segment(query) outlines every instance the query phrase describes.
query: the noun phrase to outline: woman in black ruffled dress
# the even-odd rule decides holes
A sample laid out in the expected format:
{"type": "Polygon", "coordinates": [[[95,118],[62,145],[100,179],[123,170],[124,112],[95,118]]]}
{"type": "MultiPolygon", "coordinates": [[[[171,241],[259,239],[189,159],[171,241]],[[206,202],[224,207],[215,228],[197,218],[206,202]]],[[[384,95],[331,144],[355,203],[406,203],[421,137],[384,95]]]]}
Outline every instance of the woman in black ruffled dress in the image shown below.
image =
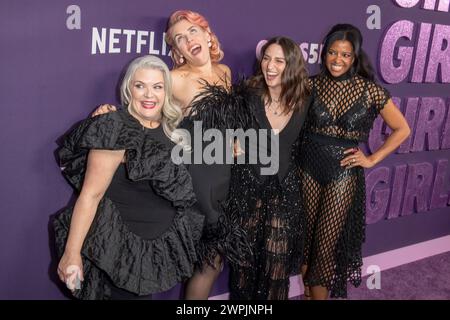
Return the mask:
{"type": "MultiPolygon", "coordinates": [[[[173,12],[169,19],[166,32],[166,41],[171,48],[171,57],[173,61],[173,68],[171,72],[173,83],[173,99],[182,109],[186,116],[179,127],[190,132],[192,139],[192,150],[198,151],[201,159],[204,150],[211,144],[200,139],[200,144],[194,144],[194,120],[203,121],[198,134],[202,135],[206,129],[217,129],[224,133],[226,128],[233,128],[235,121],[244,117],[238,115],[240,108],[234,103],[238,96],[230,92],[231,80],[231,72],[228,66],[220,63],[224,55],[217,37],[211,29],[207,20],[199,13],[188,10],[181,10],[173,12]],[[189,111],[195,106],[202,109],[197,116],[189,111]],[[230,109],[226,107],[231,107],[232,114],[228,113],[230,109]]],[[[198,257],[196,271],[185,287],[185,299],[207,299],[217,278],[222,270],[224,259],[236,263],[247,260],[249,249],[244,232],[237,222],[224,212],[224,203],[227,198],[230,179],[231,165],[224,159],[219,159],[218,163],[194,162],[196,156],[192,151],[190,164],[186,166],[193,180],[194,191],[198,201],[196,205],[205,217],[205,225],[197,250],[198,257]]],[[[106,113],[115,110],[115,106],[101,105],[93,115],[106,113]]],[[[223,153],[232,148],[230,141],[224,141],[223,153]]]]}
{"type": "Polygon", "coordinates": [[[365,193],[364,168],[370,168],[379,162],[392,152],[405,140],[409,133],[408,123],[393,103],[387,90],[373,82],[373,73],[368,60],[361,48],[362,38],[359,30],[348,24],[335,25],[325,38],[322,54],[322,73],[311,79],[312,101],[305,125],[305,133],[300,146],[300,152],[303,204],[306,216],[306,237],[304,258],[302,270],[306,296],[311,295],[313,299],[326,299],[331,290],[331,297],[347,297],[346,285],[348,280],[357,287],[361,281],[361,268],[362,264],[361,249],[364,238],[365,214],[365,193]],[[368,157],[357,147],[359,142],[365,142],[375,119],[379,113],[393,132],[379,149],[368,157]]]}
{"type": "Polygon", "coordinates": [[[78,299],[124,299],[151,298],[151,294],[167,290],[192,276],[197,258],[196,247],[202,232],[204,218],[193,206],[195,199],[190,175],[184,165],[175,165],[171,160],[171,149],[175,145],[170,138],[182,115],[181,110],[171,103],[171,83],[169,71],[163,61],[154,56],[144,56],[133,61],[128,68],[121,87],[122,103],[127,107],[118,111],[87,119],[67,136],[59,153],[63,174],[80,193],[74,207],[66,209],[54,222],[58,252],[62,255],[58,268],[58,274],[78,299]]]}

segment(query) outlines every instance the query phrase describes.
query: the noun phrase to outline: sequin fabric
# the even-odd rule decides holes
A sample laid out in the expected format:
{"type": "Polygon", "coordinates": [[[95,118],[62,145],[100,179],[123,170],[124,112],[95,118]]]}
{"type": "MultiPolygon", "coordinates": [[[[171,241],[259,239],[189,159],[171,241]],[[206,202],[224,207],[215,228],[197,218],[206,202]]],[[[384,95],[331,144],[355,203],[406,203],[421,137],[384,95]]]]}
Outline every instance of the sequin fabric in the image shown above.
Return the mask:
{"type": "Polygon", "coordinates": [[[247,232],[247,236],[252,248],[253,256],[246,264],[232,266],[230,277],[230,298],[234,300],[284,300],[288,298],[290,275],[297,272],[302,257],[304,221],[301,209],[300,196],[299,171],[292,166],[286,178],[280,182],[277,176],[271,176],[263,180],[260,179],[254,169],[247,165],[237,165],[233,168],[231,183],[234,187],[230,189],[230,208],[240,213],[240,224],[247,232]]]}
{"type": "MultiPolygon", "coordinates": [[[[304,217],[301,209],[300,186],[300,180],[298,164],[299,135],[306,110],[294,114],[289,123],[280,134],[280,144],[286,144],[287,148],[291,153],[291,157],[286,157],[287,167],[286,174],[261,175],[260,165],[242,164],[233,165],[232,169],[228,207],[231,213],[238,213],[240,226],[247,232],[247,236],[253,255],[244,263],[240,265],[231,264],[230,281],[230,298],[234,300],[283,300],[288,299],[290,275],[298,272],[302,257],[304,230],[304,217]]],[[[271,125],[267,121],[261,98],[258,97],[254,111],[256,128],[267,128],[271,125]]],[[[285,149],[280,146],[280,151],[285,149]]]]}

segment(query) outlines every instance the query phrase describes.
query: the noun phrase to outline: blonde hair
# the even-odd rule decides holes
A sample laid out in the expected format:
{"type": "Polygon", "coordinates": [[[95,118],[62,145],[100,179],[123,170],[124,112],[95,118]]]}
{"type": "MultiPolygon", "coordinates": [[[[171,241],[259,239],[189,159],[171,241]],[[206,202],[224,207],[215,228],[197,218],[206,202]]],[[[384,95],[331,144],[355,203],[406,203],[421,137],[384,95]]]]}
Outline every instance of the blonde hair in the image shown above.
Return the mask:
{"type": "Polygon", "coordinates": [[[169,19],[166,32],[165,41],[172,49],[171,57],[174,64],[174,68],[178,68],[187,62],[180,63],[180,55],[172,48],[176,47],[174,41],[172,33],[172,27],[177,23],[182,20],[186,20],[194,24],[199,26],[203,29],[209,34],[211,42],[211,46],[209,49],[210,54],[211,62],[216,63],[220,62],[223,58],[224,54],[220,47],[220,44],[216,35],[212,31],[209,26],[209,24],[205,17],[198,13],[193,11],[187,10],[179,10],[173,13],[172,13],[169,19]]]}
{"type": "Polygon", "coordinates": [[[183,117],[181,108],[173,103],[172,98],[172,82],[169,70],[166,64],[158,57],[149,55],[148,55],[134,59],[128,66],[120,87],[121,101],[122,105],[129,107],[131,102],[131,94],[130,83],[132,78],[138,69],[149,69],[158,70],[162,72],[164,80],[165,98],[162,110],[162,116],[161,123],[163,126],[163,130],[168,138],[177,143],[179,142],[179,138],[175,137],[174,131],[182,119],[183,117]]]}

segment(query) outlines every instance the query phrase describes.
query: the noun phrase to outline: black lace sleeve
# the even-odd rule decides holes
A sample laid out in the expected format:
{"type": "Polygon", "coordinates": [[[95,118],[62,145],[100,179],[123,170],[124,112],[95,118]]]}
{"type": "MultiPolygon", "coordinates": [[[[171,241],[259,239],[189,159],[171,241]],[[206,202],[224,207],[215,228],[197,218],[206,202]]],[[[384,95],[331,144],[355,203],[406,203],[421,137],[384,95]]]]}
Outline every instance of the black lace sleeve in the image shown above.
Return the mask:
{"type": "Polygon", "coordinates": [[[387,103],[388,101],[391,97],[391,95],[388,90],[373,82],[369,82],[368,86],[369,96],[370,101],[371,99],[371,104],[375,109],[378,113],[382,110],[387,103]]]}

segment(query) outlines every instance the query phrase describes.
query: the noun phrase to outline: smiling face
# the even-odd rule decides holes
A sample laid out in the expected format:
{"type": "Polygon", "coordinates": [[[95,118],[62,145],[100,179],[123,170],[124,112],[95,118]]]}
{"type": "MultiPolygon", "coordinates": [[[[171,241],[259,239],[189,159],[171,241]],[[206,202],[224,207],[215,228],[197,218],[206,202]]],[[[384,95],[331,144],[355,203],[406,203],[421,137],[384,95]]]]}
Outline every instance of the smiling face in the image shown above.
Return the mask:
{"type": "Polygon", "coordinates": [[[161,118],[162,107],[163,107],[165,100],[165,85],[163,73],[160,70],[147,68],[138,68],[131,79],[129,84],[131,95],[131,100],[129,110],[131,114],[145,126],[155,121],[159,122],[161,118]]]}
{"type": "Polygon", "coordinates": [[[333,77],[338,77],[344,74],[351,68],[354,61],[354,51],[351,42],[344,40],[336,40],[330,46],[326,55],[326,66],[328,70],[333,77]]]}
{"type": "Polygon", "coordinates": [[[286,61],[285,56],[283,50],[281,46],[275,43],[269,45],[263,54],[261,62],[261,69],[268,87],[273,89],[277,88],[281,88],[282,82],[282,76],[284,71],[286,67],[286,61]]]}
{"type": "Polygon", "coordinates": [[[174,50],[177,50],[178,55],[183,56],[187,63],[198,66],[206,64],[210,59],[210,54],[208,44],[208,40],[210,40],[209,34],[203,28],[184,19],[178,22],[173,26],[171,31],[173,42],[175,47],[174,50]]]}

